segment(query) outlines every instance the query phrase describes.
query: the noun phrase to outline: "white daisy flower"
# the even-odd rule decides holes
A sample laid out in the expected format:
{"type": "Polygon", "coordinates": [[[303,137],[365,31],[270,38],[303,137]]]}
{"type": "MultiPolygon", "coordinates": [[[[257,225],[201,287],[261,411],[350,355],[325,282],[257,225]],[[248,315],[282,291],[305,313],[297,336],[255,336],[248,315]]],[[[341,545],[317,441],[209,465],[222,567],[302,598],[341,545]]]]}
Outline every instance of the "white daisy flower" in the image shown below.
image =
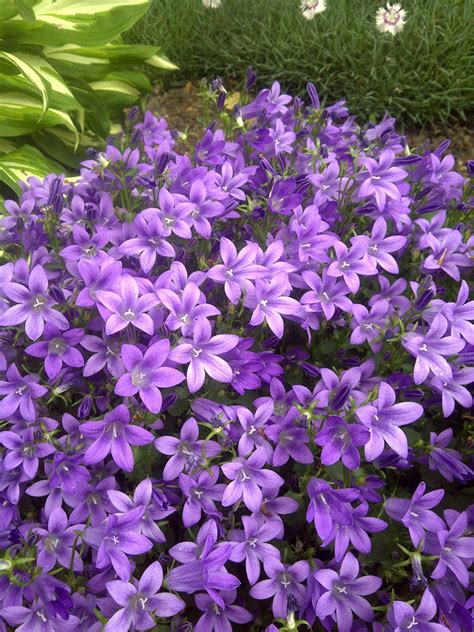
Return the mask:
{"type": "Polygon", "coordinates": [[[202,0],[204,7],[209,8],[219,8],[221,5],[221,0],[202,0]]]}
{"type": "Polygon", "coordinates": [[[388,33],[395,35],[403,30],[405,22],[406,12],[398,2],[393,4],[387,3],[386,7],[379,8],[376,15],[376,26],[378,30],[384,33],[388,33]]]}
{"type": "Polygon", "coordinates": [[[304,18],[308,20],[312,19],[317,13],[323,12],[326,8],[326,0],[302,0],[300,6],[301,12],[304,18]]]}

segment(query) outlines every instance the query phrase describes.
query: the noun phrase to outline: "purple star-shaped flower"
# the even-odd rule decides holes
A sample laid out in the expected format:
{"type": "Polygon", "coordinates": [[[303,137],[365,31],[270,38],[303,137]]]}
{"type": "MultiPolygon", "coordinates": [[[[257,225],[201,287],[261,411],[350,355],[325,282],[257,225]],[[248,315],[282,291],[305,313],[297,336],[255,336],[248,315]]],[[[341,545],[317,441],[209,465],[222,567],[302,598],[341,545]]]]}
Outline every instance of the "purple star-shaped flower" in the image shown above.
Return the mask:
{"type": "Polygon", "coordinates": [[[172,480],[178,477],[181,472],[186,468],[190,470],[194,469],[201,463],[203,459],[217,456],[221,450],[221,445],[212,440],[208,441],[198,440],[199,432],[199,428],[195,419],[191,416],[183,425],[180,432],[180,438],[169,436],[162,436],[156,439],[154,443],[156,449],[163,454],[172,456],[167,462],[163,471],[163,480],[172,480]]]}
{"type": "Polygon", "coordinates": [[[242,519],[244,530],[232,532],[231,537],[234,546],[229,560],[236,562],[241,562],[245,560],[246,573],[250,584],[253,585],[258,581],[260,574],[260,562],[266,562],[270,556],[280,560],[280,552],[275,546],[268,544],[269,541],[278,537],[279,527],[277,523],[270,521],[266,522],[262,518],[255,516],[243,516],[242,519]]]}
{"type": "Polygon", "coordinates": [[[259,447],[252,453],[248,459],[238,458],[221,466],[225,476],[232,481],[226,488],[223,495],[222,502],[223,506],[232,506],[242,498],[245,505],[250,511],[255,512],[259,511],[263,500],[262,487],[271,488],[279,488],[283,485],[284,481],[276,472],[266,469],[262,469],[266,462],[266,452],[263,447],[259,447]]]}
{"type": "Polygon", "coordinates": [[[343,242],[337,241],[333,246],[337,260],[331,262],[327,270],[328,275],[334,277],[342,277],[350,291],[353,293],[358,292],[360,285],[359,275],[373,275],[377,274],[377,269],[367,256],[369,241],[368,237],[361,236],[357,243],[353,244],[350,251],[343,242]]]}
{"type": "Polygon", "coordinates": [[[28,287],[19,283],[9,281],[2,283],[2,291],[4,295],[16,304],[3,312],[0,317],[0,326],[12,326],[25,323],[25,331],[30,340],[37,340],[43,333],[46,321],[61,330],[68,329],[69,324],[64,315],[51,307],[57,303],[48,295],[48,279],[46,273],[41,265],[36,265],[28,275],[28,287]]]}
{"type": "Polygon", "coordinates": [[[219,593],[225,606],[219,607],[210,596],[203,593],[197,594],[195,597],[196,606],[204,613],[197,622],[194,628],[194,632],[229,632],[232,628],[230,621],[239,624],[244,624],[250,622],[254,616],[249,611],[242,607],[237,605],[232,605],[236,598],[237,594],[235,590],[227,590],[219,593]]]}
{"type": "Polygon", "coordinates": [[[365,445],[365,455],[367,460],[374,461],[383,451],[385,441],[398,454],[404,458],[408,457],[408,442],[406,436],[399,426],[412,423],[421,417],[424,411],[423,406],[413,402],[404,402],[396,404],[396,393],[388,383],[380,382],[378,397],[373,405],[362,406],[356,410],[356,415],[359,420],[370,431],[370,439],[365,445]]]}
{"type": "Polygon", "coordinates": [[[256,599],[265,599],[273,597],[272,610],[275,617],[286,618],[288,614],[290,600],[296,610],[303,605],[305,590],[302,583],[309,575],[310,569],[308,562],[304,561],[298,561],[291,565],[284,564],[278,558],[270,557],[265,560],[264,566],[265,572],[269,579],[265,579],[251,588],[250,595],[256,599]]]}
{"type": "Polygon", "coordinates": [[[366,444],[370,438],[370,434],[368,430],[359,424],[353,423],[349,424],[343,418],[336,416],[331,416],[326,419],[323,429],[318,432],[315,439],[316,444],[323,447],[321,454],[321,463],[325,465],[332,465],[341,460],[344,465],[350,470],[354,470],[358,468],[360,464],[360,457],[358,448],[366,444]]]}
{"type": "Polygon", "coordinates": [[[451,629],[444,625],[431,622],[436,613],[437,608],[435,600],[429,589],[425,589],[420,605],[416,610],[409,604],[398,600],[394,601],[388,612],[387,619],[395,632],[407,632],[415,630],[418,632],[447,632],[451,629]]]}
{"type": "Polygon", "coordinates": [[[214,501],[221,501],[223,493],[225,488],[225,484],[217,483],[219,476],[219,467],[215,465],[210,467],[210,471],[203,470],[193,476],[182,473],[179,476],[179,485],[181,490],[186,498],[183,508],[183,523],[186,528],[194,526],[201,518],[202,511],[208,516],[220,516],[214,501]]]}
{"type": "Polygon", "coordinates": [[[138,393],[148,410],[154,413],[160,412],[162,405],[162,397],[159,389],[175,386],[184,380],[185,376],[175,368],[162,366],[167,360],[170,349],[170,344],[167,338],[156,342],[147,349],[144,354],[137,346],[125,344],[122,346],[121,355],[126,372],[120,377],[115,386],[115,393],[122,396],[130,397],[138,393]]]}
{"type": "Polygon", "coordinates": [[[29,355],[39,358],[44,358],[44,365],[47,376],[50,380],[54,380],[61,370],[63,363],[72,368],[81,368],[84,364],[84,360],[81,353],[74,347],[81,342],[84,335],[84,330],[80,328],[71,329],[67,331],[62,332],[54,326],[46,323],[44,331],[45,342],[37,342],[30,345],[25,348],[25,352],[29,355]]]}
{"type": "Polygon", "coordinates": [[[228,383],[232,381],[233,373],[229,364],[220,356],[237,346],[240,336],[229,334],[223,334],[212,337],[211,324],[206,319],[202,319],[195,324],[192,341],[185,340],[170,351],[169,359],[180,364],[189,364],[187,371],[187,380],[189,391],[193,393],[200,389],[204,383],[206,374],[219,382],[228,383]]]}
{"type": "Polygon", "coordinates": [[[25,377],[21,376],[15,364],[11,364],[8,368],[6,373],[7,381],[0,380],[0,394],[4,396],[1,402],[1,412],[2,418],[7,419],[13,415],[18,410],[23,419],[29,422],[33,422],[36,418],[36,412],[33,400],[43,396],[48,392],[47,388],[38,384],[40,379],[38,375],[30,374],[25,377]]]}
{"type": "Polygon", "coordinates": [[[84,436],[94,439],[84,454],[84,462],[88,465],[101,462],[110,452],[115,463],[124,470],[129,472],[133,470],[134,460],[130,445],[145,445],[153,441],[153,435],[148,431],[138,426],[130,424],[130,414],[128,408],[122,404],[106,414],[102,421],[87,422],[81,425],[81,432],[84,436]]]}
{"type": "Polygon", "coordinates": [[[83,564],[82,559],[77,551],[72,549],[76,536],[76,531],[81,531],[85,525],[76,525],[68,526],[68,519],[66,514],[62,508],[58,507],[49,514],[47,529],[36,527],[33,530],[41,539],[37,546],[39,552],[37,558],[38,565],[46,572],[52,570],[57,562],[65,568],[69,570],[72,559],[72,567],[74,571],[81,572],[83,568],[83,564]]]}
{"type": "Polygon", "coordinates": [[[378,208],[381,212],[384,208],[388,198],[392,200],[401,200],[401,195],[400,190],[395,183],[402,181],[408,176],[407,172],[399,167],[392,166],[395,158],[394,152],[390,149],[386,149],[381,152],[378,160],[368,157],[363,157],[358,161],[367,169],[359,174],[358,179],[361,184],[357,192],[358,198],[374,197],[378,208]]]}
{"type": "Polygon", "coordinates": [[[106,323],[105,331],[107,335],[111,335],[124,329],[131,324],[148,334],[153,336],[154,330],[154,325],[152,320],[147,312],[153,307],[158,304],[158,297],[153,293],[149,293],[139,296],[139,287],[137,281],[132,277],[128,275],[123,275],[120,279],[120,291],[117,293],[106,290],[97,290],[96,295],[99,302],[98,307],[101,314],[106,323]]]}
{"type": "Polygon", "coordinates": [[[321,594],[316,606],[316,615],[322,620],[330,616],[336,623],[339,632],[351,632],[353,621],[353,613],[363,620],[369,622],[373,620],[374,613],[369,603],[364,597],[377,591],[382,583],[382,579],[374,576],[367,576],[359,577],[359,563],[352,553],[347,553],[341,564],[339,573],[331,569],[322,569],[315,572],[314,577],[327,590],[321,594]]]}
{"type": "Polygon", "coordinates": [[[106,584],[107,590],[116,603],[121,607],[109,620],[105,627],[103,632],[124,632],[131,629],[144,630],[150,629],[155,626],[155,622],[150,613],[155,614],[161,618],[172,617],[185,607],[185,603],[178,597],[169,593],[159,593],[163,579],[163,573],[160,562],[156,561],[149,565],[145,570],[136,585],[132,584],[127,581],[111,581],[106,584]]]}

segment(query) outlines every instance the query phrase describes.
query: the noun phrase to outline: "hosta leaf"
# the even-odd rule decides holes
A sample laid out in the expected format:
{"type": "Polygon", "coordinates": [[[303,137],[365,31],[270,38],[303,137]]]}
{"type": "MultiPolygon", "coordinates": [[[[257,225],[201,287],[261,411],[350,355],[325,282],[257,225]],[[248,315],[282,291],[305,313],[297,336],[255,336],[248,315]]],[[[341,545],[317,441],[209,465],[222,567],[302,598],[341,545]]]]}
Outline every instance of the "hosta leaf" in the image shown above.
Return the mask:
{"type": "Polygon", "coordinates": [[[35,24],[24,22],[6,22],[0,23],[0,37],[16,37],[19,41],[53,46],[59,46],[70,43],[78,44],[84,46],[101,46],[114,39],[121,33],[129,28],[144,14],[148,7],[149,0],[85,0],[42,0],[34,8],[36,19],[35,24]]]}
{"type": "Polygon", "coordinates": [[[10,137],[22,135],[34,132],[38,130],[58,125],[64,126],[74,134],[78,143],[79,136],[76,128],[70,116],[65,112],[49,108],[41,118],[42,106],[41,102],[33,98],[19,93],[12,92],[0,94],[0,136],[6,137],[10,137]]]}
{"type": "Polygon", "coordinates": [[[28,177],[33,176],[43,177],[51,172],[62,173],[64,170],[58,163],[43,156],[39,150],[29,145],[23,145],[23,146],[10,152],[6,155],[0,156],[0,181],[2,181],[17,192],[20,193],[19,180],[26,181],[28,177]]]}
{"type": "Polygon", "coordinates": [[[42,106],[41,117],[49,106],[49,100],[48,87],[40,73],[29,63],[28,58],[33,61],[35,60],[34,56],[24,56],[3,51],[0,51],[0,56],[10,62],[18,68],[23,75],[25,77],[32,83],[39,92],[42,98],[42,106]]]}
{"type": "Polygon", "coordinates": [[[147,64],[160,69],[167,70],[177,70],[180,68],[171,62],[166,55],[160,54],[154,54],[149,58],[145,60],[147,64]]]}
{"type": "Polygon", "coordinates": [[[75,96],[85,111],[87,128],[100,138],[104,138],[109,134],[110,128],[110,120],[108,111],[106,105],[98,92],[94,91],[86,82],[71,79],[70,84],[75,96]]]}

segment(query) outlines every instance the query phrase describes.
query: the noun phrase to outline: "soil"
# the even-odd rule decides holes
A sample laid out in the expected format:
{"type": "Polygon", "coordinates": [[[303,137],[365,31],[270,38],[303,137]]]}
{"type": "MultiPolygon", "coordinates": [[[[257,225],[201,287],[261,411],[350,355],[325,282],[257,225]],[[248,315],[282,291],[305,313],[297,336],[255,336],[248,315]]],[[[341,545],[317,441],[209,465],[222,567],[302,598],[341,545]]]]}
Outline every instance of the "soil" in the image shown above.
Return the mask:
{"type": "MultiPolygon", "coordinates": [[[[200,136],[202,128],[202,118],[203,114],[200,100],[197,96],[197,86],[188,81],[188,83],[162,91],[158,85],[154,93],[148,100],[148,108],[167,119],[169,127],[200,136]]],[[[428,147],[434,149],[439,143],[447,138],[451,140],[449,151],[454,155],[456,162],[456,168],[465,175],[466,171],[465,161],[474,159],[474,128],[466,124],[445,128],[433,128],[429,130],[404,130],[411,148],[422,147],[428,140],[428,147]]],[[[234,103],[238,101],[238,93],[230,93],[227,100],[234,103]]]]}

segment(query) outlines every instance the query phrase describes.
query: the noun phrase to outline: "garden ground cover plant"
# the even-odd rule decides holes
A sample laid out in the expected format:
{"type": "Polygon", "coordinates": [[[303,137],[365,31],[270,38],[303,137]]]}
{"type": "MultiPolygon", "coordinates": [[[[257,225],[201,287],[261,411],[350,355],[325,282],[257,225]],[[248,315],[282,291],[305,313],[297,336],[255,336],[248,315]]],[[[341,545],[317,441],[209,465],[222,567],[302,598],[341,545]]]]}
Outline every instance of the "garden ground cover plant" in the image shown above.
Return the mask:
{"type": "MultiPolygon", "coordinates": [[[[470,593],[470,568],[474,555],[472,491],[472,399],[474,326],[468,283],[472,260],[472,179],[455,172],[447,140],[432,152],[412,153],[388,116],[376,124],[360,126],[342,101],[323,108],[313,83],[308,85],[309,99],[292,98],[275,82],[252,98],[245,94],[225,129],[209,125],[190,153],[182,151],[183,135],[149,113],[139,122],[131,110],[129,131],[83,164],[80,177],[73,182],[53,173],[43,180],[29,178],[18,201],[8,200],[0,224],[4,262],[0,269],[1,380],[0,547],[0,629],[27,632],[162,630],[302,630],[306,627],[339,631],[471,630],[474,600],[470,593]]],[[[211,88],[220,108],[226,98],[218,81],[211,88]]],[[[249,70],[247,88],[256,80],[249,70]]]]}

